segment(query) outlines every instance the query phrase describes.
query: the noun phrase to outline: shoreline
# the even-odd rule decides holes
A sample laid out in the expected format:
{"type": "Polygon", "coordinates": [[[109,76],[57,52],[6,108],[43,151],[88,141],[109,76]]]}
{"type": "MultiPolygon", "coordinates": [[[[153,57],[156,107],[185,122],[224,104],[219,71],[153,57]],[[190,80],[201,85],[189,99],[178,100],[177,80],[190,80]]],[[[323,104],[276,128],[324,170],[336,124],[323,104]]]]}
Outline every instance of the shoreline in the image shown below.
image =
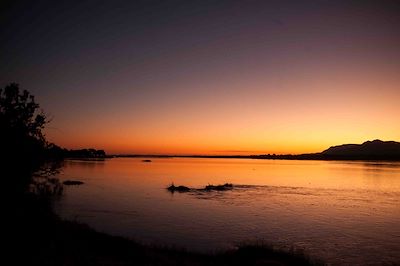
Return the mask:
{"type": "Polygon", "coordinates": [[[204,253],[188,250],[184,248],[151,244],[143,244],[132,239],[96,231],[88,225],[75,221],[63,220],[51,210],[51,199],[43,198],[30,194],[26,194],[15,205],[12,228],[15,235],[9,246],[13,260],[16,264],[43,265],[174,265],[302,265],[325,265],[321,262],[312,259],[301,250],[291,249],[287,251],[275,248],[263,242],[257,243],[245,243],[233,249],[204,253]],[[24,221],[29,221],[28,225],[24,221]]]}
{"type": "MultiPolygon", "coordinates": [[[[129,154],[125,155],[121,154],[114,155],[108,155],[102,159],[121,158],[199,158],[222,159],[244,159],[267,160],[289,160],[312,161],[371,161],[394,162],[399,162],[400,158],[370,157],[356,157],[324,156],[292,155],[228,155],[177,155],[137,154],[129,154]]],[[[92,159],[90,158],[65,158],[68,159],[92,159]]],[[[92,158],[95,160],[100,158],[92,158]]]]}

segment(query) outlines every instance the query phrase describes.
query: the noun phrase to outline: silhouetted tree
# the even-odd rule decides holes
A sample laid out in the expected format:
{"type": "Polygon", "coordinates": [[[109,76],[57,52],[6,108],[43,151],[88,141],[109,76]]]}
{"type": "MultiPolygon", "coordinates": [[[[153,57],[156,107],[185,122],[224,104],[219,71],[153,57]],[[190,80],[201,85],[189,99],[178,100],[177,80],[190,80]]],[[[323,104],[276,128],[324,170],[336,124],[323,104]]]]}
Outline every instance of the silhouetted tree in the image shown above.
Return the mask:
{"type": "Polygon", "coordinates": [[[33,96],[26,90],[20,90],[19,85],[15,83],[11,83],[4,88],[0,90],[0,171],[7,177],[1,181],[10,182],[11,186],[21,191],[27,188],[31,181],[33,172],[44,173],[50,163],[53,164],[66,157],[104,158],[106,153],[102,150],[87,149],[67,151],[52,143],[47,142],[43,133],[43,129],[48,122],[45,115],[36,102],[33,96]]]}
{"type": "Polygon", "coordinates": [[[5,129],[13,133],[16,133],[21,136],[34,138],[39,141],[44,141],[44,137],[42,131],[46,122],[46,118],[43,112],[38,113],[39,105],[34,100],[34,96],[30,94],[26,89],[20,92],[19,85],[15,83],[11,83],[11,84],[0,90],[0,121],[3,126],[5,126],[5,129]]]}
{"type": "Polygon", "coordinates": [[[18,84],[12,83],[0,90],[0,143],[1,147],[0,152],[0,159],[1,171],[9,175],[15,176],[16,174],[21,180],[21,176],[26,176],[35,169],[43,158],[46,145],[46,141],[42,130],[47,122],[46,117],[40,109],[33,96],[26,90],[21,91],[18,84]]]}

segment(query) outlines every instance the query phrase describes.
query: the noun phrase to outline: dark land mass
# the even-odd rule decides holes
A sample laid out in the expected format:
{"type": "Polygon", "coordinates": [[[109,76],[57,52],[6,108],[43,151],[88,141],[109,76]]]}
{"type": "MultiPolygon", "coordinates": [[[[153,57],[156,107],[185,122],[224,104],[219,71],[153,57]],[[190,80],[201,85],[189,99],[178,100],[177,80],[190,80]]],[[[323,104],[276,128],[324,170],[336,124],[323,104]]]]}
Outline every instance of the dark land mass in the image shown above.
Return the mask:
{"type": "Polygon", "coordinates": [[[290,154],[277,155],[277,154],[247,155],[115,155],[110,157],[136,157],[159,158],[220,158],[267,159],[301,160],[375,160],[396,161],[400,161],[400,142],[390,141],[372,140],[374,141],[367,141],[361,144],[348,144],[333,146],[328,149],[318,153],[300,154],[296,155],[290,154]]]}
{"type": "Polygon", "coordinates": [[[67,180],[63,182],[63,185],[68,185],[66,186],[75,185],[80,185],[84,184],[84,182],[75,180],[67,180]]]}
{"type": "Polygon", "coordinates": [[[64,150],[64,157],[73,158],[105,158],[106,156],[106,154],[104,150],[98,150],[91,148],[89,149],[70,150],[64,150]]]}

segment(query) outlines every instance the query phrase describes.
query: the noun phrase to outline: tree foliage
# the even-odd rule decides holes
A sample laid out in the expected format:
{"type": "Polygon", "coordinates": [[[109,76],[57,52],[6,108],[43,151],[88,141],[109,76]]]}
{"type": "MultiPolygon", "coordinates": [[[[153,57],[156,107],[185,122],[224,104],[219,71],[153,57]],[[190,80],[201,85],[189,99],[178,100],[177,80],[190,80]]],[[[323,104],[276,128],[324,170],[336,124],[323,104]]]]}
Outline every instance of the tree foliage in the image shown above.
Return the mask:
{"type": "Polygon", "coordinates": [[[22,190],[31,182],[32,173],[36,172],[40,172],[47,167],[46,164],[53,164],[66,157],[104,158],[106,153],[102,150],[88,149],[69,151],[46,141],[43,129],[48,122],[46,116],[35,101],[35,97],[26,90],[21,90],[18,84],[12,83],[0,90],[0,169],[1,173],[8,176],[7,181],[13,182],[13,187],[22,190]]]}
{"type": "Polygon", "coordinates": [[[15,83],[9,84],[4,89],[0,89],[0,123],[3,131],[13,138],[19,138],[23,137],[27,138],[31,138],[44,143],[45,141],[42,131],[47,122],[46,117],[39,108],[39,104],[36,103],[33,96],[26,90],[20,91],[19,85],[15,83]]]}
{"type": "Polygon", "coordinates": [[[27,90],[21,90],[18,84],[12,83],[0,90],[0,161],[3,171],[8,172],[8,175],[19,172],[29,172],[38,167],[44,156],[47,144],[43,132],[44,127],[47,122],[46,117],[40,107],[35,101],[34,96],[30,94],[27,90]]]}

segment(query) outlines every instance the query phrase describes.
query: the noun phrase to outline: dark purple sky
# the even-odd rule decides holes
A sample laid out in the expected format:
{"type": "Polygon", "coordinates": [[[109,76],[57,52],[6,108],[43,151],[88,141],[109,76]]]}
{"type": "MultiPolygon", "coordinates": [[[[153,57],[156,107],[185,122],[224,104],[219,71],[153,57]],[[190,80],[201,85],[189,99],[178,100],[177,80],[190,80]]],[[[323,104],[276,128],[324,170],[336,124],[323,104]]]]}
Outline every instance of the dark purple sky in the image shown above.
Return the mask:
{"type": "Polygon", "coordinates": [[[2,4],[0,25],[1,43],[0,81],[2,86],[14,81],[30,91],[53,120],[46,133],[52,141],[69,148],[93,146],[113,152],[208,153],[230,150],[249,152],[305,152],[319,150],[327,146],[347,142],[361,142],[369,138],[400,139],[400,89],[399,85],[400,61],[400,1],[75,1],[11,1],[2,4]]]}

